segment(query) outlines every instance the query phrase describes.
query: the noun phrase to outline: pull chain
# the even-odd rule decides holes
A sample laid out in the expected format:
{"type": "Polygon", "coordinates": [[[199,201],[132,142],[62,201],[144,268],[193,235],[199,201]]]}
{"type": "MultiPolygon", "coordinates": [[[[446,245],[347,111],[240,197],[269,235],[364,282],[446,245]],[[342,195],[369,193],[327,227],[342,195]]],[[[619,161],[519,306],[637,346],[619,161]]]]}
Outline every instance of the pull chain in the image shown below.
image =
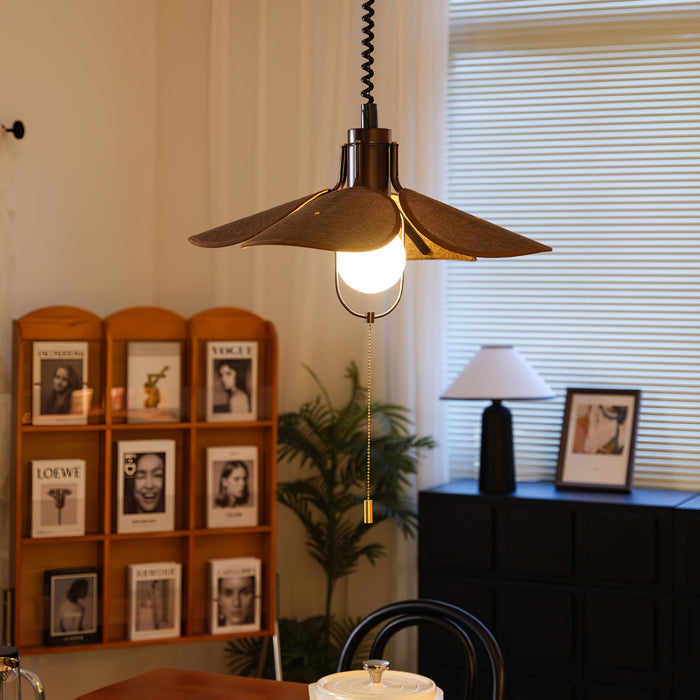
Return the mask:
{"type": "Polygon", "coordinates": [[[368,353],[367,376],[367,453],[366,476],[366,498],[364,502],[364,524],[373,524],[373,503],[371,497],[371,404],[372,374],[372,325],[374,321],[374,312],[368,312],[366,316],[368,331],[368,353]]]}

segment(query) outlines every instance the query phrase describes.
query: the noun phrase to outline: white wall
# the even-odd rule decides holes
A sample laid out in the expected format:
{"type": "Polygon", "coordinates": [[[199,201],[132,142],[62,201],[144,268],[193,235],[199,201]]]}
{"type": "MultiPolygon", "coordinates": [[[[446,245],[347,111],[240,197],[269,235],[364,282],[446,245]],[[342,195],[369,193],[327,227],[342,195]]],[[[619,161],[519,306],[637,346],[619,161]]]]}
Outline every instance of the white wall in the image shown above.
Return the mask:
{"type": "Polygon", "coordinates": [[[34,1],[18,3],[2,0],[0,29],[2,121],[20,118],[28,130],[23,142],[6,136],[2,141],[3,175],[6,185],[3,210],[9,218],[3,236],[3,256],[9,256],[7,275],[2,281],[3,296],[9,299],[9,312],[15,316],[51,302],[90,307],[97,315],[153,296],[154,146],[156,104],[154,92],[156,6],[154,2],[92,2],[88,0],[34,1]]]}
{"type": "Polygon", "coordinates": [[[196,255],[197,251],[187,240],[188,236],[199,231],[208,224],[208,81],[210,14],[208,1],[174,0],[158,0],[154,97],[157,107],[155,138],[149,145],[151,154],[155,159],[155,187],[153,194],[155,209],[154,229],[150,232],[153,240],[154,303],[174,310],[188,317],[214,303],[213,258],[196,255]]]}
{"type": "MultiPolygon", "coordinates": [[[[0,132],[0,588],[8,585],[11,320],[37,308],[54,304],[74,305],[103,316],[131,305],[160,305],[186,316],[214,305],[245,307],[275,322],[280,337],[280,408],[289,410],[316,393],[300,364],[309,363],[334,393],[345,392],[343,369],[350,358],[361,361],[365,339],[364,322],[347,318],[333,297],[331,265],[318,287],[318,315],[301,327],[296,321],[294,288],[304,283],[306,266],[318,266],[320,253],[279,250],[254,251],[243,261],[240,251],[201,251],[186,243],[187,236],[211,225],[208,198],[207,84],[210,2],[206,0],[0,0],[0,122],[24,121],[28,133],[22,142],[0,132]],[[273,278],[264,275],[270,261],[280,273],[273,278]]],[[[24,656],[23,665],[39,673],[52,700],[64,700],[150,668],[168,666],[225,672],[222,642],[24,656]]],[[[289,513],[280,512],[279,561],[283,615],[300,617],[322,611],[322,580],[303,548],[303,540],[289,513]]],[[[293,179],[282,182],[284,170],[299,153],[285,141],[292,114],[271,114],[270,128],[279,128],[279,184],[272,183],[266,207],[299,195],[293,179]]],[[[370,572],[364,567],[352,592],[344,585],[338,598],[355,613],[367,590],[383,599],[391,588],[391,558],[370,572]]],[[[328,154],[328,178],[335,181],[337,149],[328,154]]],[[[293,81],[281,74],[279,89],[293,96],[293,81]]],[[[273,18],[274,31],[284,37],[284,16],[273,18]]],[[[345,132],[339,131],[335,148],[341,144],[345,132]]],[[[384,341],[378,332],[378,352],[384,341]]]]}
{"type": "MultiPolygon", "coordinates": [[[[206,218],[206,73],[209,2],[138,0],[23,0],[0,0],[0,121],[6,124],[21,118],[28,132],[22,141],[0,134],[0,473],[0,588],[8,585],[8,550],[11,320],[37,308],[54,304],[76,305],[102,316],[131,305],[156,304],[187,315],[212,305],[208,270],[187,257],[186,232],[195,232],[206,218]],[[157,230],[169,231],[169,236],[157,236],[157,230]]],[[[221,642],[22,657],[24,666],[40,674],[51,700],[68,700],[81,693],[150,668],[168,666],[225,672],[221,642]]]]}

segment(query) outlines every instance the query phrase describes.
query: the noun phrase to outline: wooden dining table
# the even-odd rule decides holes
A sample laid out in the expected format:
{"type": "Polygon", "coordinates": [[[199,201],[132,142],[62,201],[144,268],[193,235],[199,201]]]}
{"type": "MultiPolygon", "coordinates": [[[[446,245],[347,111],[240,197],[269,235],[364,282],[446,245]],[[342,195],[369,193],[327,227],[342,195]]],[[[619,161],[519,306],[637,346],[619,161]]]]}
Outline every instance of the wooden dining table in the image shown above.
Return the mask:
{"type": "Polygon", "coordinates": [[[80,696],[75,700],[214,700],[218,699],[235,700],[309,700],[309,688],[308,684],[184,670],[176,669],[156,669],[80,696]]]}

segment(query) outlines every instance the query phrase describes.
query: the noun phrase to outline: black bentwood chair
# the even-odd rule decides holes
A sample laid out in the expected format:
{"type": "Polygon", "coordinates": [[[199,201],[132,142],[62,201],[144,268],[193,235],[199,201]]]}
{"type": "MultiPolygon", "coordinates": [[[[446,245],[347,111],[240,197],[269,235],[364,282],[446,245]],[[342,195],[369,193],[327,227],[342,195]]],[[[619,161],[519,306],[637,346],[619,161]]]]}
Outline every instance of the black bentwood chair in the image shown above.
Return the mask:
{"type": "Polygon", "coordinates": [[[338,673],[349,670],[360,643],[376,627],[384,623],[374,638],[370,654],[371,658],[383,658],[383,653],[388,640],[398,631],[411,626],[430,626],[450,634],[460,642],[466,657],[466,680],[464,694],[465,700],[470,700],[475,697],[477,681],[477,648],[480,647],[488,658],[491,669],[493,700],[504,700],[504,669],[502,653],[498,644],[492,634],[480,620],[464,610],[454,605],[434,600],[418,599],[389,604],[371,613],[359,623],[350,634],[342,650],[337,669],[338,673]],[[478,641],[478,647],[473,642],[478,641]]]}

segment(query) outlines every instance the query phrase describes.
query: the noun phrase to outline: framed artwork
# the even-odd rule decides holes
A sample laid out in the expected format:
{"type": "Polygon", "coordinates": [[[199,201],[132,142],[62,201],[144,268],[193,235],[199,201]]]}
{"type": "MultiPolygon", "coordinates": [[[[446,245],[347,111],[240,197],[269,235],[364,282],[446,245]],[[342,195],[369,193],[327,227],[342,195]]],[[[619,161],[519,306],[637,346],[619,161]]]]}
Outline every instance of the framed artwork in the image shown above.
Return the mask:
{"type": "Polygon", "coordinates": [[[208,528],[247,526],[257,525],[258,477],[258,467],[257,446],[231,446],[229,447],[211,447],[207,449],[207,504],[206,511],[208,528]]]}
{"type": "Polygon", "coordinates": [[[127,343],[127,399],[126,414],[128,423],[161,422],[176,422],[181,419],[181,343],[168,341],[138,342],[133,341],[127,343]]]}
{"type": "Polygon", "coordinates": [[[128,586],[128,607],[129,611],[128,638],[134,640],[179,637],[181,633],[181,564],[177,562],[155,562],[157,563],[131,564],[127,566],[128,586]]]}
{"type": "Polygon", "coordinates": [[[76,459],[67,460],[31,460],[32,504],[31,536],[35,538],[63,536],[79,536],[85,534],[85,474],[86,464],[84,460],[76,459]]]}
{"type": "Polygon", "coordinates": [[[620,390],[568,388],[567,392],[558,464],[555,480],[556,487],[602,490],[630,491],[632,483],[635,445],[641,392],[637,390],[620,390]]]}
{"type": "Polygon", "coordinates": [[[134,440],[136,441],[118,441],[116,458],[117,466],[116,474],[117,488],[117,533],[174,530],[175,462],[175,440],[134,440]]]}
{"type": "Polygon", "coordinates": [[[100,641],[100,632],[98,606],[100,590],[99,570],[92,567],[71,569],[49,570],[44,572],[44,581],[46,604],[45,642],[47,646],[63,646],[93,643],[100,641]]]}
{"type": "Polygon", "coordinates": [[[207,371],[206,416],[207,421],[251,421],[257,419],[257,341],[209,341],[207,345],[207,371]]]}
{"type": "Polygon", "coordinates": [[[88,354],[88,346],[86,342],[37,341],[33,343],[32,384],[32,424],[37,425],[87,424],[89,410],[92,397],[92,390],[87,388],[88,354]]]}
{"type": "Polygon", "coordinates": [[[261,560],[253,557],[241,557],[228,559],[214,559],[208,561],[209,604],[208,609],[209,626],[211,634],[255,631],[260,629],[261,601],[261,560]]]}

